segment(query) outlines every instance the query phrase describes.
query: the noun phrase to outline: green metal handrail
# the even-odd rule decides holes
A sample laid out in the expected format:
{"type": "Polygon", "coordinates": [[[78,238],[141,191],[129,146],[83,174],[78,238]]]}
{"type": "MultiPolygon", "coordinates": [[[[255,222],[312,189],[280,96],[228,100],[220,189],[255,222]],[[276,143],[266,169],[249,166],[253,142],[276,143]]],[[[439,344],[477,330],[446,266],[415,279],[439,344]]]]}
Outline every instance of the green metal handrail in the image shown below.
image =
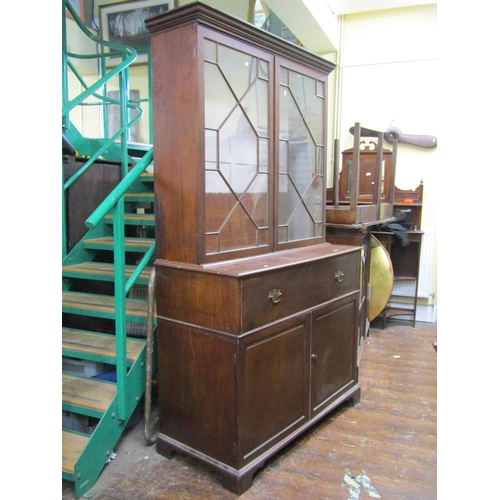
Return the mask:
{"type": "Polygon", "coordinates": [[[124,194],[146,169],[153,159],[153,152],[152,148],[129,170],[131,159],[128,154],[128,129],[142,117],[142,111],[139,106],[132,105],[129,98],[129,78],[128,69],[137,56],[137,52],[132,48],[101,40],[91,33],[81,21],[68,0],[62,0],[63,30],[63,90],[62,94],[63,100],[62,113],[63,125],[67,130],[71,125],[68,114],[78,105],[86,105],[85,100],[92,95],[99,100],[98,105],[120,104],[120,129],[111,137],[103,140],[83,166],[65,182],[63,173],[62,192],[63,216],[63,259],[66,253],[65,191],[98,159],[120,138],[122,180],[86,221],[86,226],[90,229],[95,228],[109,212],[113,213],[114,253],[114,273],[117,394],[117,416],[119,421],[124,421],[127,417],[127,370],[126,297],[136,280],[153,256],[155,251],[155,242],[145,254],[127,281],[125,273],[125,240],[124,227],[125,209],[124,194]],[[109,52],[87,55],[75,54],[67,52],[66,33],[66,10],[69,11],[82,32],[96,43],[99,48],[107,47],[109,52]],[[96,58],[101,62],[100,68],[102,75],[98,81],[88,86],[68,57],[85,59],[96,58]],[[68,89],[68,70],[72,71],[85,90],[79,95],[70,101],[68,89]],[[118,77],[119,99],[115,100],[106,96],[106,85],[113,77],[118,77]],[[105,57],[120,56],[123,61],[106,74],[105,57]],[[129,109],[136,109],[139,113],[135,118],[129,119],[129,109]],[[104,88],[104,94],[99,93],[104,88]]]}

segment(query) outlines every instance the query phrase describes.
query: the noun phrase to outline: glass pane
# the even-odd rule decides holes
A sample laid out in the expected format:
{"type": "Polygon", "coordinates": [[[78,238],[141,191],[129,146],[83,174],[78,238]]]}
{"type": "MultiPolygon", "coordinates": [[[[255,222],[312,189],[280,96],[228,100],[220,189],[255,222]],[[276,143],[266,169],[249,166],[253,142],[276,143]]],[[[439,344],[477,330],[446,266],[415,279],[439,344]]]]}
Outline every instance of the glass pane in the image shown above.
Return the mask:
{"type": "Polygon", "coordinates": [[[299,107],[304,115],[305,111],[316,97],[316,80],[301,74],[290,71],[290,89],[299,107]]]}
{"type": "Polygon", "coordinates": [[[264,79],[269,80],[269,65],[268,61],[263,60],[259,60],[259,72],[258,76],[264,79]]]}
{"type": "Polygon", "coordinates": [[[287,175],[280,175],[279,180],[279,224],[281,225],[288,224],[292,216],[293,212],[301,201],[301,199],[295,188],[287,175]]]}
{"type": "Polygon", "coordinates": [[[220,229],[226,219],[227,215],[238,201],[222,178],[218,171],[206,171],[205,177],[206,181],[206,233],[217,233],[220,229]]]}
{"type": "Polygon", "coordinates": [[[286,87],[280,87],[280,127],[279,131],[280,135],[280,139],[288,139],[295,129],[302,121],[302,117],[289,91],[286,87]]]}
{"type": "Polygon", "coordinates": [[[204,41],[204,52],[205,60],[208,61],[216,62],[217,60],[217,47],[216,43],[210,40],[206,39],[204,41]]]}
{"type": "Polygon", "coordinates": [[[309,133],[303,122],[296,130],[290,139],[289,148],[289,169],[290,175],[301,195],[303,195],[308,187],[316,170],[316,149],[309,133]]]}
{"type": "Polygon", "coordinates": [[[288,241],[310,238],[314,236],[314,224],[308,212],[302,203],[300,203],[294,213],[288,225],[288,241]]]}
{"type": "Polygon", "coordinates": [[[268,228],[258,229],[257,236],[258,240],[257,242],[258,246],[262,246],[269,245],[269,232],[268,228]]]}
{"type": "Polygon", "coordinates": [[[243,108],[247,114],[254,128],[259,136],[269,137],[269,127],[268,122],[269,118],[268,105],[268,89],[269,83],[264,80],[256,80],[249,90],[248,94],[242,99],[241,103],[243,108]]]}
{"type": "Polygon", "coordinates": [[[253,246],[257,246],[257,229],[248,215],[243,209],[241,205],[238,205],[226,221],[220,232],[220,251],[225,251],[253,246]]]}
{"type": "Polygon", "coordinates": [[[269,173],[269,140],[265,139],[259,139],[259,173],[269,173]]]}
{"type": "Polygon", "coordinates": [[[309,189],[304,197],[304,201],[308,210],[311,215],[312,219],[317,222],[322,220],[322,206],[323,184],[323,177],[316,176],[309,189]]]}
{"type": "Polygon", "coordinates": [[[280,68],[280,78],[279,80],[280,84],[288,85],[288,69],[281,67],[280,68]]]}
{"type": "Polygon", "coordinates": [[[231,111],[236,106],[236,101],[220,72],[219,68],[215,65],[209,63],[205,63],[205,124],[206,128],[214,129],[218,129],[231,111]]]}
{"type": "Polygon", "coordinates": [[[317,147],[316,150],[316,168],[315,170],[317,175],[323,175],[324,173],[324,148],[322,147],[317,147]]]}
{"type": "Polygon", "coordinates": [[[268,181],[268,174],[259,174],[256,178],[245,194],[241,198],[241,203],[257,227],[261,228],[268,226],[268,195],[267,191],[268,181]]]}
{"type": "Polygon", "coordinates": [[[210,130],[205,130],[205,159],[207,164],[206,168],[209,169],[217,168],[217,132],[210,130]]]}
{"type": "Polygon", "coordinates": [[[282,172],[288,172],[289,157],[288,150],[288,142],[286,141],[280,141],[279,146],[279,171],[282,172]]]}
{"type": "Polygon", "coordinates": [[[316,98],[311,105],[306,114],[305,119],[309,129],[317,145],[318,144],[323,144],[324,113],[324,100],[320,98],[316,98]]]}
{"type": "Polygon", "coordinates": [[[233,190],[239,195],[245,191],[250,183],[257,174],[258,139],[248,120],[239,107],[237,107],[221,129],[219,134],[220,138],[220,170],[233,190]]]}
{"type": "Polygon", "coordinates": [[[206,253],[208,254],[217,253],[218,251],[218,235],[210,234],[206,236],[206,253]]]}
{"type": "Polygon", "coordinates": [[[325,95],[325,86],[324,82],[320,81],[317,81],[317,95],[321,97],[324,97],[325,95]]]}
{"type": "Polygon", "coordinates": [[[288,240],[288,227],[286,226],[282,226],[284,227],[279,227],[278,234],[278,239],[280,243],[287,242],[288,240]]]}
{"type": "Polygon", "coordinates": [[[222,45],[219,45],[219,64],[230,86],[238,99],[242,98],[257,76],[257,59],[247,54],[222,45]]]}

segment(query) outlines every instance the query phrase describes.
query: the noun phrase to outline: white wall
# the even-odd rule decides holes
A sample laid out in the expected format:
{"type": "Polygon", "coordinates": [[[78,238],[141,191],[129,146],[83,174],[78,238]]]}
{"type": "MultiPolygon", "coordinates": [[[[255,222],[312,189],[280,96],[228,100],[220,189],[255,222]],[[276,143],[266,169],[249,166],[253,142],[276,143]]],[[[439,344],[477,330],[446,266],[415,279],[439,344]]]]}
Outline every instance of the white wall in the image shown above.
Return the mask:
{"type": "MultiPolygon", "coordinates": [[[[403,133],[433,135],[439,138],[437,118],[438,100],[438,70],[436,37],[437,29],[437,4],[377,11],[342,16],[338,72],[338,95],[339,105],[335,111],[339,128],[338,135],[341,151],[353,146],[353,137],[348,130],[357,122],[368,128],[383,131],[390,126],[398,127],[403,133]]],[[[415,189],[423,180],[424,190],[422,229],[437,235],[437,202],[438,198],[439,148],[427,149],[401,144],[398,148],[396,179],[396,186],[403,189],[415,189]]],[[[432,289],[437,294],[437,263],[435,258],[432,274],[432,289]]]]}

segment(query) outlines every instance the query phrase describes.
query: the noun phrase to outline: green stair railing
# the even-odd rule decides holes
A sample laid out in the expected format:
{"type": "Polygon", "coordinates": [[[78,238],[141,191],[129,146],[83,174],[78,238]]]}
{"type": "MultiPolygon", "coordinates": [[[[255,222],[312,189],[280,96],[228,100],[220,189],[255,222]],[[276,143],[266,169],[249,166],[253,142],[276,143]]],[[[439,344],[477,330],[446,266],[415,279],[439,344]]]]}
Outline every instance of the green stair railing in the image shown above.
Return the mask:
{"type": "Polygon", "coordinates": [[[121,181],[87,220],[85,225],[90,229],[94,228],[111,212],[113,216],[114,250],[114,276],[117,392],[118,396],[118,420],[127,419],[126,296],[142,271],[153,257],[155,250],[155,244],[145,253],[131,277],[127,281],[125,273],[125,209],[124,194],[153,161],[153,147],[138,161],[128,155],[128,146],[129,130],[142,116],[142,110],[137,104],[137,100],[132,103],[129,98],[129,67],[137,57],[137,52],[133,48],[101,40],[88,30],[77,14],[68,0],[62,0],[63,49],[62,66],[63,83],[62,95],[63,99],[62,114],[63,134],[72,137],[66,141],[73,145],[80,155],[88,158],[81,168],[66,181],[62,180],[62,203],[63,259],[67,255],[65,193],[73,183],[99,159],[112,152],[118,151],[118,160],[121,164],[121,181]],[[118,104],[120,108],[120,128],[111,137],[107,137],[107,129],[102,139],[93,139],[87,140],[76,130],[69,117],[69,113],[78,106],[88,105],[101,105],[105,117],[107,104],[118,104]],[[81,31],[97,45],[96,54],[78,54],[67,52],[66,11],[70,13],[81,31]],[[89,86],[70,59],[95,59],[100,78],[89,86]],[[68,72],[71,70],[85,90],[73,99],[69,100],[68,72]],[[114,77],[118,77],[119,99],[112,99],[106,96],[106,86],[114,77]],[[107,72],[105,57],[121,57],[121,62],[107,72]],[[137,116],[130,120],[130,109],[137,109],[137,116]],[[90,96],[94,99],[92,103],[85,103],[90,96]]]}

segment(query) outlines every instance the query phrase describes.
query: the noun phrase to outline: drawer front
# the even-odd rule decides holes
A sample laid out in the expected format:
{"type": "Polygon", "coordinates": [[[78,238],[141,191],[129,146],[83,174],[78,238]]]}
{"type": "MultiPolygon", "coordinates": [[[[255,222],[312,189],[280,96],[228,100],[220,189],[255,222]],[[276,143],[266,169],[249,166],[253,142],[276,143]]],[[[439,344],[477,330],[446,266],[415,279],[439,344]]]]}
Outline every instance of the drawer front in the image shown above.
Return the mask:
{"type": "Polygon", "coordinates": [[[242,330],[247,331],[315,306],[359,289],[360,271],[360,255],[357,251],[274,271],[250,277],[242,281],[242,330]]]}

